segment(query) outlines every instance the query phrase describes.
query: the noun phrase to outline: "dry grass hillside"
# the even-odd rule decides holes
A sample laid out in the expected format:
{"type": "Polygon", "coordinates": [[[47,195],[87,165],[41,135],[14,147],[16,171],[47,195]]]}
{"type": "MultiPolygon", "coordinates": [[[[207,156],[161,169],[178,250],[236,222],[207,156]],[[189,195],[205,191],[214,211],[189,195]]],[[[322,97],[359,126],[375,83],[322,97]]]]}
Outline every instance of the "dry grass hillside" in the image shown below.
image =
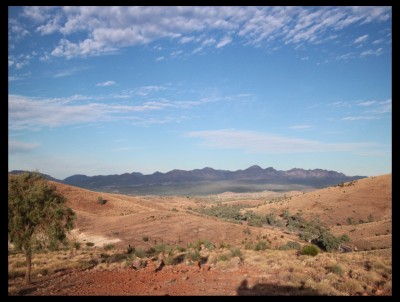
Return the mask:
{"type": "Polygon", "coordinates": [[[272,245],[276,247],[285,243],[289,240],[298,240],[297,236],[285,234],[285,238],[281,238],[282,233],[280,230],[266,229],[231,223],[219,219],[198,214],[187,209],[198,207],[204,200],[186,197],[167,197],[157,196],[135,197],[124,195],[95,192],[58,183],[54,183],[59,191],[67,197],[67,203],[77,214],[76,228],[72,235],[80,241],[94,243],[98,246],[108,243],[112,243],[121,248],[131,245],[147,247],[156,243],[179,244],[185,245],[198,239],[204,239],[217,243],[239,244],[246,240],[250,241],[265,237],[274,238],[272,245]],[[99,204],[97,200],[100,195],[106,201],[105,205],[99,204]]]}
{"type": "Polygon", "coordinates": [[[388,247],[392,247],[392,174],[387,174],[381,176],[371,177],[315,191],[284,197],[270,201],[266,201],[264,205],[258,206],[252,209],[256,213],[264,215],[270,213],[281,213],[286,210],[292,213],[301,213],[305,218],[312,219],[318,218],[329,227],[335,235],[348,234],[352,240],[353,245],[360,249],[372,249],[388,247]]]}
{"type": "Polygon", "coordinates": [[[383,175],[310,192],[293,191],[284,193],[269,192],[251,193],[228,193],[199,197],[167,196],[132,196],[95,192],[57,183],[53,183],[67,199],[67,203],[77,214],[76,226],[70,236],[71,242],[77,244],[55,252],[42,252],[34,255],[32,272],[34,283],[26,286],[22,284],[25,262],[22,254],[9,251],[8,262],[9,295],[392,295],[392,175],[383,175]],[[300,213],[305,219],[319,218],[336,237],[346,233],[352,240],[347,244],[359,250],[351,253],[321,252],[314,257],[304,252],[302,248],[309,243],[299,238],[297,231],[290,231],[286,225],[264,223],[260,226],[251,226],[249,221],[211,216],[207,210],[224,209],[228,213],[235,208],[245,214],[251,211],[260,218],[273,213],[278,220],[285,209],[292,214],[300,213]],[[97,201],[100,196],[106,202],[102,205],[97,201]],[[133,247],[133,251],[126,250],[129,245],[133,247]]]}

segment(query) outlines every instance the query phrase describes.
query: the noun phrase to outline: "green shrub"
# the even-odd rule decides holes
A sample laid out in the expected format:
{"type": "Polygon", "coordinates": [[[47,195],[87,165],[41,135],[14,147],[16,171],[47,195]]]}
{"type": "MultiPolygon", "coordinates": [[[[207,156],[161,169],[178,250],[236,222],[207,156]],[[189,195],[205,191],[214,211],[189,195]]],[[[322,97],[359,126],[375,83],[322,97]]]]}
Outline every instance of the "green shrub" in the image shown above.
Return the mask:
{"type": "Polygon", "coordinates": [[[348,217],[346,220],[346,222],[350,225],[356,224],[355,223],[355,222],[353,218],[352,217],[348,217]]]}
{"type": "Polygon", "coordinates": [[[191,252],[190,251],[187,255],[188,258],[193,261],[199,261],[201,258],[199,251],[195,250],[197,251],[191,252]]]}
{"type": "Polygon", "coordinates": [[[115,248],[113,244],[106,244],[103,246],[104,250],[111,250],[115,248]]]}
{"type": "Polygon", "coordinates": [[[81,246],[81,243],[79,242],[74,242],[72,245],[72,247],[76,249],[77,250],[79,250],[81,246]]]}
{"type": "Polygon", "coordinates": [[[265,250],[267,249],[267,245],[265,241],[260,241],[255,245],[254,250],[256,251],[265,250]]]}
{"type": "Polygon", "coordinates": [[[304,245],[301,251],[301,254],[303,255],[307,255],[316,256],[319,252],[319,248],[314,245],[306,245],[305,247],[304,245]]]}
{"type": "Polygon", "coordinates": [[[144,258],[146,255],[146,253],[144,249],[140,248],[136,248],[134,252],[134,255],[140,258],[144,258]]]}
{"type": "Polygon", "coordinates": [[[242,255],[242,254],[239,248],[233,248],[229,251],[231,252],[231,256],[234,257],[241,257],[242,255]]]}
{"type": "Polygon", "coordinates": [[[247,235],[250,235],[251,233],[250,227],[249,229],[247,226],[247,228],[243,230],[243,233],[247,235]]]}
{"type": "Polygon", "coordinates": [[[329,269],[331,272],[341,276],[343,273],[343,268],[338,264],[336,264],[332,266],[329,269]]]}
{"type": "Polygon", "coordinates": [[[222,254],[217,257],[217,261],[226,261],[230,260],[230,256],[225,254],[222,254]]]}
{"type": "Polygon", "coordinates": [[[286,244],[279,247],[280,250],[287,250],[291,249],[300,250],[301,246],[299,243],[292,241],[288,241],[286,244]]]}
{"type": "Polygon", "coordinates": [[[97,201],[98,201],[99,204],[103,205],[108,201],[102,198],[103,197],[98,197],[97,201]]]}
{"type": "Polygon", "coordinates": [[[269,225],[275,225],[277,221],[274,213],[269,213],[271,214],[267,214],[265,217],[266,221],[269,225]]]}
{"type": "Polygon", "coordinates": [[[340,240],[332,234],[330,232],[326,231],[325,233],[324,231],[316,241],[316,243],[319,247],[328,252],[330,252],[339,248],[340,244],[340,240]]]}
{"type": "Polygon", "coordinates": [[[344,234],[339,237],[339,241],[342,243],[345,243],[350,241],[350,237],[346,234],[344,234]]]}
{"type": "Polygon", "coordinates": [[[130,244],[127,249],[127,254],[131,254],[135,251],[135,247],[131,247],[130,244]]]}
{"type": "Polygon", "coordinates": [[[142,239],[145,243],[146,242],[149,240],[149,237],[147,236],[143,236],[142,239]]]}

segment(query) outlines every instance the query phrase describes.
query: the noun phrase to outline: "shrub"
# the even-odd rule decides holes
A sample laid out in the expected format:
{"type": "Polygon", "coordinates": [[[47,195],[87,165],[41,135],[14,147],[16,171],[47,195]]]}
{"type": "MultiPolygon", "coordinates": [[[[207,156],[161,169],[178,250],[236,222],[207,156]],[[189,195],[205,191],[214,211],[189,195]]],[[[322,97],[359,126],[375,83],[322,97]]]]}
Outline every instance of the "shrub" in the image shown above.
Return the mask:
{"type": "Polygon", "coordinates": [[[217,261],[226,261],[230,260],[230,256],[225,254],[222,254],[217,257],[217,261]]]}
{"type": "Polygon", "coordinates": [[[276,217],[275,217],[274,213],[269,213],[271,214],[267,214],[265,217],[266,220],[269,225],[275,225],[276,223],[276,217]]]}
{"type": "Polygon", "coordinates": [[[299,243],[291,241],[288,241],[286,244],[279,247],[279,250],[287,250],[292,249],[299,250],[301,249],[301,245],[299,243]]]}
{"type": "Polygon", "coordinates": [[[341,276],[343,273],[343,268],[338,264],[336,264],[332,266],[329,269],[331,272],[341,276]]]}
{"type": "Polygon", "coordinates": [[[346,220],[346,222],[350,225],[356,224],[355,223],[355,222],[353,218],[352,217],[348,217],[346,220]]]}
{"type": "Polygon", "coordinates": [[[345,243],[350,241],[350,237],[346,234],[344,234],[339,237],[339,241],[342,243],[345,243]]]}
{"type": "Polygon", "coordinates": [[[368,217],[368,222],[373,222],[374,219],[371,213],[368,217]]]}
{"type": "Polygon", "coordinates": [[[319,252],[319,248],[314,245],[307,245],[302,248],[301,253],[303,255],[307,255],[316,256],[319,252]]]}
{"type": "Polygon", "coordinates": [[[293,241],[289,241],[285,244],[291,249],[301,250],[300,249],[301,247],[299,243],[293,241]]]}
{"type": "Polygon", "coordinates": [[[243,230],[243,233],[247,235],[250,235],[251,234],[251,230],[248,228],[247,228],[243,230]]]}
{"type": "Polygon", "coordinates": [[[191,252],[189,252],[187,256],[190,260],[195,261],[199,261],[201,258],[199,251],[195,250],[197,251],[191,252]]]}
{"type": "Polygon", "coordinates": [[[340,240],[332,234],[330,232],[326,231],[325,233],[324,231],[316,241],[316,244],[321,248],[328,252],[330,252],[339,248],[340,244],[340,240]]]}
{"type": "Polygon", "coordinates": [[[256,251],[265,250],[267,249],[267,245],[265,241],[260,241],[255,245],[254,250],[256,251]]]}
{"type": "Polygon", "coordinates": [[[127,249],[127,254],[132,254],[135,250],[135,248],[130,246],[130,244],[127,249]]]}
{"type": "Polygon", "coordinates": [[[106,244],[103,246],[104,250],[111,250],[115,248],[113,244],[106,244]]]}
{"type": "Polygon", "coordinates": [[[144,249],[140,248],[136,248],[134,252],[135,256],[139,257],[140,258],[144,258],[146,255],[146,253],[144,249]]]}
{"type": "Polygon", "coordinates": [[[76,249],[77,250],[79,250],[81,246],[81,243],[79,242],[74,242],[72,245],[72,247],[76,249]]]}
{"type": "Polygon", "coordinates": [[[91,247],[93,247],[95,244],[92,242],[86,242],[86,246],[91,247]]]}
{"type": "Polygon", "coordinates": [[[147,236],[143,236],[142,239],[145,243],[146,242],[149,240],[149,237],[147,236]]]}
{"type": "Polygon", "coordinates": [[[233,248],[229,251],[231,252],[231,256],[234,257],[241,257],[242,255],[242,254],[239,248],[233,248]]]}
{"type": "Polygon", "coordinates": [[[108,201],[102,198],[103,197],[98,197],[97,201],[98,201],[99,204],[103,205],[108,201]]]}

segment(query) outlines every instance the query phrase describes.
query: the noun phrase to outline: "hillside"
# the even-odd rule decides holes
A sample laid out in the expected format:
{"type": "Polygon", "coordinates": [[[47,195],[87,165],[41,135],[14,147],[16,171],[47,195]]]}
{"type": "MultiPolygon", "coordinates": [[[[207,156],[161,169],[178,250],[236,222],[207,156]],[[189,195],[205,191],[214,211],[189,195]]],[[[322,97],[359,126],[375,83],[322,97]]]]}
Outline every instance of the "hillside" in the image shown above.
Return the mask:
{"type": "Polygon", "coordinates": [[[359,245],[359,248],[378,248],[392,245],[392,174],[388,174],[380,176],[371,177],[350,182],[336,186],[314,191],[281,198],[273,201],[269,201],[265,204],[251,209],[256,213],[264,215],[271,212],[280,213],[287,210],[291,213],[301,213],[306,219],[319,219],[328,226],[332,228],[332,232],[336,234],[342,234],[347,233],[354,241],[354,245],[359,245]]]}
{"type": "Polygon", "coordinates": [[[9,254],[9,294],[22,295],[255,295],[392,295],[392,268],[391,175],[383,175],[342,184],[337,186],[309,192],[292,191],[283,193],[267,191],[256,193],[231,193],[194,197],[164,196],[132,196],[95,192],[63,184],[52,182],[67,199],[67,203],[77,214],[76,226],[69,239],[82,243],[80,249],[39,254],[34,256],[33,276],[35,281],[29,286],[22,285],[23,267],[23,254],[9,254]],[[217,207],[233,208],[240,205],[243,212],[252,212],[264,215],[274,213],[278,218],[281,211],[288,210],[291,214],[300,213],[307,219],[318,217],[337,237],[346,233],[350,238],[349,246],[358,248],[354,253],[323,252],[314,257],[303,255],[297,249],[308,244],[294,232],[283,226],[265,224],[261,227],[249,226],[247,221],[229,221],[220,217],[206,216],[201,210],[217,207]],[[290,242],[298,248],[280,249],[290,242]],[[126,254],[129,245],[135,248],[135,253],[126,254]],[[97,203],[100,196],[106,201],[105,205],[97,203]],[[347,218],[350,213],[353,223],[349,225],[347,218]]]}

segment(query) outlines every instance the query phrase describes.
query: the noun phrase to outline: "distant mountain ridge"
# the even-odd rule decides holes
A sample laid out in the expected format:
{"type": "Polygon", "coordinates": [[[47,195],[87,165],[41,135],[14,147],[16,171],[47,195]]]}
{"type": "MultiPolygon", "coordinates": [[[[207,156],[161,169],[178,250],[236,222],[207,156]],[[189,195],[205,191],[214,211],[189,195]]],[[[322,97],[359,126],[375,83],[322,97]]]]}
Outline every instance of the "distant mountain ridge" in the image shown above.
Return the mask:
{"type": "MultiPolygon", "coordinates": [[[[68,177],[63,180],[56,179],[48,175],[43,175],[48,179],[66,184],[88,189],[92,189],[103,190],[108,187],[160,186],[173,186],[185,184],[193,184],[203,182],[232,181],[245,183],[272,184],[292,184],[311,185],[315,187],[322,187],[367,177],[365,176],[346,176],[345,174],[334,171],[319,169],[307,170],[296,168],[286,171],[282,171],[269,167],[264,169],[257,165],[254,165],[244,170],[231,171],[227,170],[218,170],[208,167],[202,169],[188,170],[180,170],[176,169],[165,173],[157,172],[147,175],[137,172],[114,175],[106,175],[88,176],[79,174],[68,177]]],[[[9,173],[20,173],[23,171],[13,171],[9,173]]]]}

